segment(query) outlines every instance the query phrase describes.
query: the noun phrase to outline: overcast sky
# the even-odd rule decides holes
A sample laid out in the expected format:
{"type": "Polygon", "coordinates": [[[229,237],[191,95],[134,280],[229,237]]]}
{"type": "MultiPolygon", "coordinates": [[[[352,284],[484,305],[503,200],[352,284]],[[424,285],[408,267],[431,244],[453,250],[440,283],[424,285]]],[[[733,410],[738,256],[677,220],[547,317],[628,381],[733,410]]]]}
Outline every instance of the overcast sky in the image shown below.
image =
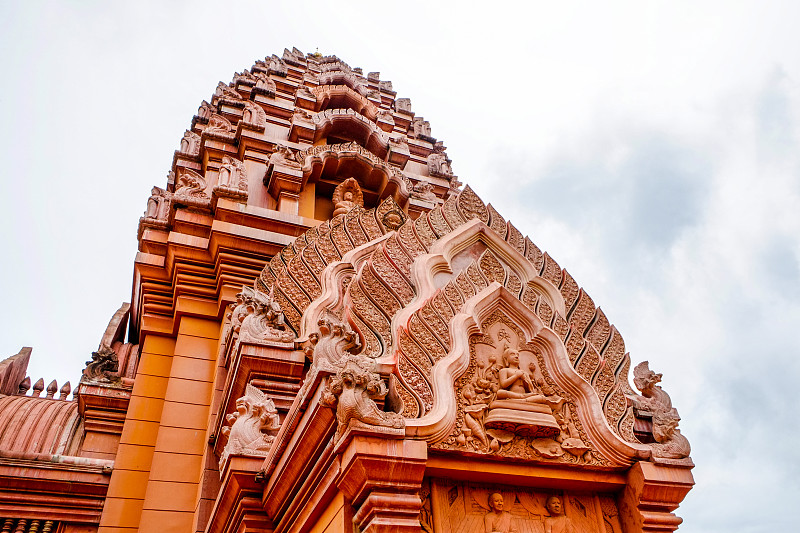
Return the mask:
{"type": "Polygon", "coordinates": [[[153,185],[164,186],[172,155],[200,102],[211,97],[217,82],[286,47],[337,55],[352,66],[380,72],[446,144],[457,176],[569,270],[622,333],[633,361],[649,360],[682,416],[681,428],[692,444],[697,484],[678,511],[686,532],[770,532],[795,530],[800,519],[800,473],[794,447],[800,437],[798,389],[800,371],[800,159],[798,151],[800,108],[800,2],[559,2],[428,2],[45,2],[0,0],[0,241],[0,358],[32,345],[31,377],[76,382],[116,308],[130,298],[137,223],[153,185]]]}

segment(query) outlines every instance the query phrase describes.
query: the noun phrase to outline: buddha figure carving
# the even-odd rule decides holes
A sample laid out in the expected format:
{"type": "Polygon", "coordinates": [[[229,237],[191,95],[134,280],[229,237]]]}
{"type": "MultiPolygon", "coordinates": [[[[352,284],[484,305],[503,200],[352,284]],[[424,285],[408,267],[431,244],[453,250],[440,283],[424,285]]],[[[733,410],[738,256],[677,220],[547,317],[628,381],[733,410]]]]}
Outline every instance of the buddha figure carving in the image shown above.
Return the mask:
{"type": "Polygon", "coordinates": [[[527,369],[521,367],[519,351],[506,345],[502,348],[501,361],[503,366],[498,371],[498,387],[495,399],[490,403],[485,422],[485,427],[511,431],[519,435],[539,437],[552,437],[558,435],[561,429],[553,413],[561,407],[563,399],[556,395],[543,395],[540,386],[544,384],[543,380],[535,376],[535,366],[533,362],[527,364],[527,369]]]}
{"type": "Polygon", "coordinates": [[[504,510],[505,502],[502,494],[498,492],[494,492],[489,495],[488,501],[489,509],[484,518],[485,533],[516,533],[517,529],[512,526],[512,516],[509,512],[504,510]]]}
{"type": "Polygon", "coordinates": [[[363,207],[363,194],[355,178],[350,177],[335,188],[332,199],[334,206],[333,217],[346,213],[356,207],[363,207]]]}

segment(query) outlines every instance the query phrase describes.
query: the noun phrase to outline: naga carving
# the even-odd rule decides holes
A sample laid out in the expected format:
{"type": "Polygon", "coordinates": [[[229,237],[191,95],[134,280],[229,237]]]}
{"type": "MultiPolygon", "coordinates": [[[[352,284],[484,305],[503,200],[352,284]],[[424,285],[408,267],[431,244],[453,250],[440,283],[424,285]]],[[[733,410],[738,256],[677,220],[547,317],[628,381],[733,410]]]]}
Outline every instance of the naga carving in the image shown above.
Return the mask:
{"type": "Polygon", "coordinates": [[[634,367],[634,384],[641,393],[632,397],[637,416],[645,419],[650,418],[652,422],[652,437],[656,441],[648,444],[652,450],[653,456],[661,458],[680,459],[688,457],[691,450],[690,444],[677,428],[680,418],[677,410],[672,405],[671,398],[658,384],[661,380],[662,374],[651,371],[647,360],[634,367]]]}
{"type": "Polygon", "coordinates": [[[374,361],[364,356],[346,355],[341,361],[336,374],[329,379],[320,399],[321,405],[335,409],[338,424],[336,440],[350,427],[359,427],[367,429],[382,428],[398,429],[403,435],[404,419],[400,414],[392,412],[384,412],[376,405],[376,400],[382,400],[389,390],[381,377],[375,370],[376,366],[374,361]]]}
{"type": "Polygon", "coordinates": [[[226,344],[229,352],[234,351],[240,342],[245,342],[254,344],[283,343],[293,342],[294,334],[287,330],[283,313],[278,303],[269,295],[250,287],[243,287],[243,291],[236,296],[237,300],[231,312],[229,329],[227,335],[226,344]]]}
{"type": "Polygon", "coordinates": [[[86,379],[94,381],[110,382],[118,380],[119,362],[116,352],[109,345],[101,345],[97,351],[93,352],[91,361],[87,361],[85,369],[83,371],[83,375],[86,379]]]}
{"type": "Polygon", "coordinates": [[[207,126],[203,131],[203,135],[210,136],[225,141],[231,141],[234,137],[234,128],[230,121],[226,118],[220,115],[214,113],[209,117],[207,126]]]}
{"type": "Polygon", "coordinates": [[[361,344],[357,335],[346,321],[340,322],[332,318],[323,318],[318,321],[318,332],[310,335],[306,351],[307,356],[313,356],[313,366],[317,369],[334,372],[342,365],[344,358],[361,349],[361,344]]]}
{"type": "Polygon", "coordinates": [[[208,206],[210,199],[205,192],[207,186],[203,176],[194,171],[182,167],[178,169],[178,174],[175,187],[174,199],[179,202],[200,207],[204,207],[208,206]]]}
{"type": "Polygon", "coordinates": [[[411,194],[412,198],[415,198],[431,202],[435,202],[439,199],[434,192],[434,188],[432,184],[426,181],[421,181],[414,186],[411,194]]]}
{"type": "Polygon", "coordinates": [[[228,438],[227,442],[221,454],[219,465],[221,476],[224,467],[230,455],[235,454],[266,456],[275,438],[271,433],[279,429],[280,421],[278,413],[273,401],[259,389],[248,383],[246,387],[245,395],[236,400],[236,412],[227,415],[226,419],[229,425],[222,428],[222,434],[228,438]]]}
{"type": "Polygon", "coordinates": [[[293,168],[301,168],[302,164],[300,159],[298,159],[298,155],[285,145],[278,145],[276,151],[270,155],[269,162],[270,166],[283,166],[293,168]]]}

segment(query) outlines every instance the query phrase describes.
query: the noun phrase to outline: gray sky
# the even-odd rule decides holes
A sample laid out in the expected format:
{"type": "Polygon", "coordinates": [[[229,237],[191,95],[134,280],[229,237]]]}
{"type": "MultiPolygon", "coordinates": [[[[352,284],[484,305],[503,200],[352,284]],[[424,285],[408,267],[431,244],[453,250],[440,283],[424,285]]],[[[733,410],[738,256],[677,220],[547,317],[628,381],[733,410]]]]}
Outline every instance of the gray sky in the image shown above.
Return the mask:
{"type": "Polygon", "coordinates": [[[800,469],[791,454],[800,434],[798,414],[800,295],[800,162],[798,151],[800,52],[796,30],[800,6],[797,2],[561,2],[461,2],[45,2],[0,0],[0,163],[0,234],[4,251],[0,271],[0,357],[33,345],[32,377],[76,381],[112,314],[130,296],[137,223],[153,185],[163,186],[175,150],[201,100],[211,97],[217,82],[286,47],[334,55],[392,81],[399,97],[411,97],[414,111],[431,122],[434,136],[446,142],[456,174],[573,274],[622,333],[634,362],[648,359],[683,417],[681,428],[692,444],[697,484],[679,510],[686,532],[765,532],[794,530],[800,518],[800,469]]]}

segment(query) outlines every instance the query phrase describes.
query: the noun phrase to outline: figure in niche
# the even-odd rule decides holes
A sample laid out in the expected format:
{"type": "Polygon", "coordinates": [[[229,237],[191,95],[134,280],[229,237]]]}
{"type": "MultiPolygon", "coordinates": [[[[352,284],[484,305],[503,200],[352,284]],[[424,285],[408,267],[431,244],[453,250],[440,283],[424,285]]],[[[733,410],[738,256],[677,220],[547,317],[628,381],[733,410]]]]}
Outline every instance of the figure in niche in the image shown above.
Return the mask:
{"type": "Polygon", "coordinates": [[[199,107],[198,110],[197,116],[202,119],[209,119],[214,112],[214,108],[210,104],[204,100],[199,107]]]}
{"type": "Polygon", "coordinates": [[[180,152],[185,154],[194,155],[199,154],[199,150],[200,136],[192,131],[187,130],[181,140],[180,147],[180,152]]]}
{"type": "Polygon", "coordinates": [[[485,533],[516,533],[517,529],[512,526],[512,517],[509,512],[504,510],[504,497],[498,492],[494,492],[489,495],[488,502],[490,510],[484,517],[485,533]]]}
{"type": "Polygon", "coordinates": [[[247,184],[246,179],[246,171],[242,162],[237,159],[227,156],[223,156],[222,163],[219,171],[218,180],[218,187],[233,189],[246,189],[247,184]]]}
{"type": "Polygon", "coordinates": [[[334,209],[333,216],[346,213],[356,207],[363,207],[363,195],[356,179],[351,177],[342,182],[334,191],[332,198],[334,205],[334,209]]]}
{"type": "Polygon", "coordinates": [[[154,187],[148,200],[147,207],[144,217],[153,221],[158,220],[167,220],[168,197],[169,193],[158,187],[154,187]]]}
{"type": "MultiPolygon", "coordinates": [[[[545,396],[531,376],[533,363],[529,364],[529,370],[521,369],[519,351],[505,344],[501,356],[503,367],[499,369],[496,399],[489,404],[489,409],[485,422],[486,427],[510,431],[519,435],[539,437],[553,437],[560,434],[561,429],[553,414],[555,410],[560,410],[564,402],[563,398],[556,395],[545,396]]],[[[543,380],[536,379],[540,382],[544,385],[543,380]]]]}
{"type": "Polygon", "coordinates": [[[551,495],[546,502],[546,507],[550,515],[544,519],[545,533],[574,533],[575,530],[570,521],[565,515],[561,498],[555,495],[551,495]]]}

